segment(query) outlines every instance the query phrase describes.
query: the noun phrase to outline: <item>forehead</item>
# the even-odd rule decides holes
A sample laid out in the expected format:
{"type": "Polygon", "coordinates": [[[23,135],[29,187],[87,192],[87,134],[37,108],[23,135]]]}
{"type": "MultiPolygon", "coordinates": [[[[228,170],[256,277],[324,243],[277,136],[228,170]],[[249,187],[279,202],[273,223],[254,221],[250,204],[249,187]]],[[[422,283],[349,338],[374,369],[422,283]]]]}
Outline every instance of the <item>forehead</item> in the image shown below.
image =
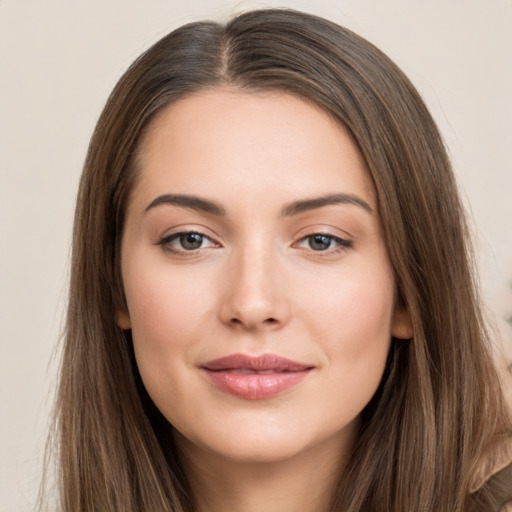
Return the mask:
{"type": "Polygon", "coordinates": [[[288,200],[334,192],[357,193],[375,207],[375,194],[373,184],[363,158],[348,131],[321,109],[293,95],[280,92],[249,93],[227,88],[196,92],[164,108],[150,124],[139,146],[137,190],[147,198],[164,192],[205,194],[222,196],[223,190],[237,191],[241,194],[249,192],[252,197],[261,194],[268,196],[277,189],[286,194],[288,200]]]}

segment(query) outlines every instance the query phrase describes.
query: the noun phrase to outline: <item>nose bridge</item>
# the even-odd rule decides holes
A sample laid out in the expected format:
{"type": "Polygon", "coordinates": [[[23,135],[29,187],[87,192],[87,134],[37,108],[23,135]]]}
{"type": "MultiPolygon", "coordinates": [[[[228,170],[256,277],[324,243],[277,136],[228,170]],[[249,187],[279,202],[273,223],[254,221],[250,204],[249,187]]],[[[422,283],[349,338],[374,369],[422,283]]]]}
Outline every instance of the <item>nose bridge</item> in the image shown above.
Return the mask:
{"type": "Polygon", "coordinates": [[[287,317],[288,308],[286,299],[279,274],[279,265],[277,252],[272,241],[266,236],[262,235],[257,237],[252,237],[245,243],[239,245],[233,251],[229,269],[228,287],[223,306],[223,320],[233,325],[243,326],[250,329],[266,326],[273,326],[284,323],[287,317]]]}

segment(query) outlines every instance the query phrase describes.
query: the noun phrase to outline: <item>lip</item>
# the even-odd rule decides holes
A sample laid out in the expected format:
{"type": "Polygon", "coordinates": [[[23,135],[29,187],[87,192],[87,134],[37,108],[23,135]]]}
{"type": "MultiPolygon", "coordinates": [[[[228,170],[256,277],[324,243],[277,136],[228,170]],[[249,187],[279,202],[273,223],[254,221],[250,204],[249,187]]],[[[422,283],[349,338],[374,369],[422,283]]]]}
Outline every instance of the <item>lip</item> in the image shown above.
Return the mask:
{"type": "Polygon", "coordinates": [[[314,366],[295,361],[273,354],[266,354],[255,357],[242,354],[235,354],[213,360],[200,365],[200,369],[206,374],[212,384],[221,391],[248,400],[259,400],[275,396],[297,385],[313,370],[314,366]]]}

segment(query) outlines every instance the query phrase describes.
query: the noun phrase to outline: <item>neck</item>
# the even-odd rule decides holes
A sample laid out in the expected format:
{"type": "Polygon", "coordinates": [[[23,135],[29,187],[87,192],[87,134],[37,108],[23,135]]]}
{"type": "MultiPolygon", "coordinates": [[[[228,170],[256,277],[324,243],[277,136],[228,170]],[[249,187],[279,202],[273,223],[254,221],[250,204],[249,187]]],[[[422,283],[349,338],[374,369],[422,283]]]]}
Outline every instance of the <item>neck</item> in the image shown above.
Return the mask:
{"type": "Polygon", "coordinates": [[[346,446],[333,446],[333,442],[327,442],[285,460],[260,462],[246,461],[233,461],[213,452],[209,452],[195,446],[182,437],[179,442],[186,470],[199,512],[262,512],[297,512],[327,512],[330,508],[330,502],[348,456],[346,446]]]}

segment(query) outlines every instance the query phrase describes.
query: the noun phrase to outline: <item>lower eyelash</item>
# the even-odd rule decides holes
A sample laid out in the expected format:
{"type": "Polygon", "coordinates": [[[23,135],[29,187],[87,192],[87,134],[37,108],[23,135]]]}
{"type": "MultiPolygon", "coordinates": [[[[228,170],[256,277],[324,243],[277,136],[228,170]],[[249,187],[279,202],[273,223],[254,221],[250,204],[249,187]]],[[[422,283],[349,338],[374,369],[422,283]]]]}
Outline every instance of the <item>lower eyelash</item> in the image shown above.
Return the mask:
{"type": "Polygon", "coordinates": [[[210,239],[207,235],[198,231],[195,230],[191,231],[182,231],[174,233],[163,238],[156,243],[156,245],[160,246],[164,252],[166,252],[178,255],[182,255],[191,256],[196,254],[201,248],[193,250],[188,250],[184,249],[182,250],[176,249],[171,245],[171,242],[180,237],[192,233],[197,234],[205,238],[210,239]]]}
{"type": "MultiPolygon", "coordinates": [[[[316,235],[326,236],[336,243],[335,247],[329,249],[316,251],[312,248],[311,250],[315,255],[320,257],[335,254],[344,251],[353,247],[353,241],[338,237],[334,235],[326,233],[313,233],[313,234],[305,236],[300,239],[301,243],[316,235]]],[[[175,249],[170,243],[181,236],[192,233],[198,234],[205,238],[210,239],[207,235],[198,231],[181,231],[164,237],[155,244],[161,247],[164,252],[166,252],[178,255],[184,255],[191,256],[196,254],[201,248],[194,250],[189,250],[183,249],[184,250],[175,249]]]]}
{"type": "Polygon", "coordinates": [[[310,249],[316,254],[320,256],[324,254],[326,255],[345,250],[353,247],[353,242],[350,240],[344,239],[328,233],[313,233],[302,238],[300,241],[301,242],[305,241],[315,236],[324,236],[330,239],[336,243],[336,247],[324,250],[320,250],[316,251],[314,249],[310,249]]]}
{"type": "Polygon", "coordinates": [[[353,241],[348,240],[340,238],[335,237],[335,240],[340,244],[338,245],[344,249],[352,248],[354,244],[353,245],[353,241]]]}

